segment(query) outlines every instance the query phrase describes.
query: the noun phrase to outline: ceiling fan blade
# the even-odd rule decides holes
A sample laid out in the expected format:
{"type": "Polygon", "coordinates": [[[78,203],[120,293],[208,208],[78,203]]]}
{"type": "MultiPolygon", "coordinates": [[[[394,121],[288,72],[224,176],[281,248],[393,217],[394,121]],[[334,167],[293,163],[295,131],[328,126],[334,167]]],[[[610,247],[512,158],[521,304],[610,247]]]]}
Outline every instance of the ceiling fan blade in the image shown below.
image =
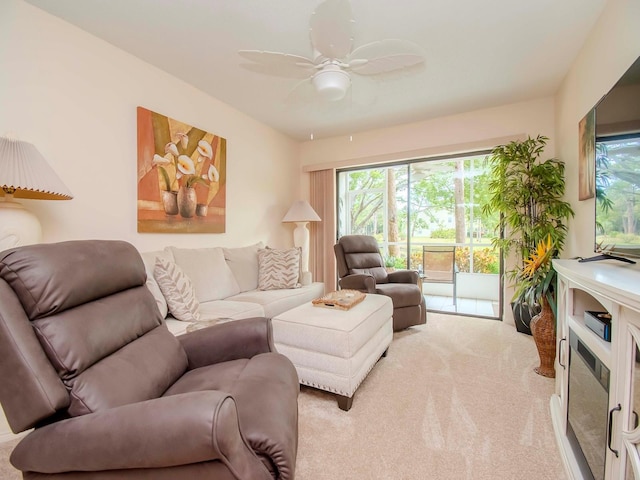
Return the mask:
{"type": "Polygon", "coordinates": [[[315,70],[312,68],[295,66],[251,63],[242,63],[239,67],[253,72],[271,76],[290,78],[300,78],[298,79],[308,78],[315,70]]]}
{"type": "Polygon", "coordinates": [[[310,20],[310,25],[311,29],[310,33],[311,43],[315,50],[325,57],[331,59],[341,59],[346,57],[350,53],[352,46],[352,32],[353,22],[351,6],[348,0],[324,0],[313,13],[310,20]]]}
{"type": "Polygon", "coordinates": [[[354,49],[350,56],[350,62],[354,59],[368,59],[391,55],[397,54],[410,53],[424,56],[424,49],[415,43],[410,41],[399,39],[385,39],[372,42],[358,47],[354,49]]]}
{"type": "Polygon", "coordinates": [[[307,67],[314,68],[314,64],[312,60],[302,56],[284,53],[256,50],[239,50],[238,54],[247,59],[257,63],[268,65],[287,67],[287,66],[296,67],[307,67]]]}
{"type": "Polygon", "coordinates": [[[349,70],[362,75],[373,75],[380,74],[411,67],[418,65],[424,62],[424,53],[420,46],[408,41],[395,39],[387,39],[370,43],[357,48],[352,53],[349,60],[349,70]]]}
{"type": "Polygon", "coordinates": [[[307,78],[315,72],[316,68],[312,61],[308,58],[296,55],[276,52],[253,50],[240,50],[238,53],[244,58],[256,62],[251,64],[248,63],[239,65],[243,68],[254,72],[272,76],[291,78],[307,78]]]}
{"type": "Polygon", "coordinates": [[[383,74],[413,67],[424,63],[424,57],[413,54],[399,54],[371,59],[365,63],[357,65],[349,69],[354,73],[362,75],[376,75],[383,74]]]}

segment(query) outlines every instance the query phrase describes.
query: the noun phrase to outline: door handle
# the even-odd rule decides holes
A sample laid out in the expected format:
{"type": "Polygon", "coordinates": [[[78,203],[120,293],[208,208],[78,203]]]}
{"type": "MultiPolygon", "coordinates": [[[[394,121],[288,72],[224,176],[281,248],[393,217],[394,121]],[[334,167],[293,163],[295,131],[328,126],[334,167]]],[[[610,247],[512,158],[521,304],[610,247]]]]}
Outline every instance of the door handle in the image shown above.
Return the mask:
{"type": "Polygon", "coordinates": [[[610,410],[609,415],[608,430],[608,434],[607,445],[610,451],[614,453],[617,458],[619,456],[619,452],[611,447],[612,433],[612,428],[613,414],[615,411],[619,411],[621,410],[621,406],[619,403],[617,406],[610,410]]]}
{"type": "Polygon", "coordinates": [[[566,369],[566,365],[562,363],[561,358],[562,360],[562,343],[566,341],[566,337],[564,337],[560,340],[559,345],[559,353],[558,362],[560,366],[564,369],[566,369]]]}

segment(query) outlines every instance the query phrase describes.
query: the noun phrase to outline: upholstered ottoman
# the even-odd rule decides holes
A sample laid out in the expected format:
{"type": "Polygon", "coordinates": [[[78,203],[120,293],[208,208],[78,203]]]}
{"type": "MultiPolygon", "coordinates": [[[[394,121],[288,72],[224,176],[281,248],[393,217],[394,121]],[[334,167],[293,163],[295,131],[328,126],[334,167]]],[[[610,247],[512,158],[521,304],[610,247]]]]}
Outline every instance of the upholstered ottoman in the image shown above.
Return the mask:
{"type": "Polygon", "coordinates": [[[390,297],[368,293],[363,301],[346,311],[318,306],[307,303],[272,318],[273,338],[277,350],[289,358],[296,367],[301,384],[317,388],[337,394],[338,404],[342,410],[350,410],[354,393],[381,356],[384,356],[392,340],[393,332],[392,320],[393,308],[390,297]]]}

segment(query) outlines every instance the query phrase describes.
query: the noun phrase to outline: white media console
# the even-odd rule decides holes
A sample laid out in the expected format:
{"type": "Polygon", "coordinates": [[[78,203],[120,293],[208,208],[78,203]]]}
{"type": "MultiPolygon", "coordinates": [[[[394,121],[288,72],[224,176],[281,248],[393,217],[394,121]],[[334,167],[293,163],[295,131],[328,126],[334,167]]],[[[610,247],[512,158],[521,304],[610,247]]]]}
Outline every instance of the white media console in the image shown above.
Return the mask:
{"type": "Polygon", "coordinates": [[[638,267],[610,260],[590,263],[580,263],[576,260],[554,260],[553,264],[558,274],[558,300],[556,374],[556,387],[550,405],[554,429],[563,460],[570,479],[640,479],[640,430],[637,412],[640,412],[640,352],[637,347],[640,343],[640,271],[638,267]],[[606,341],[586,326],[584,316],[585,311],[605,311],[611,313],[611,342],[606,341]]]}

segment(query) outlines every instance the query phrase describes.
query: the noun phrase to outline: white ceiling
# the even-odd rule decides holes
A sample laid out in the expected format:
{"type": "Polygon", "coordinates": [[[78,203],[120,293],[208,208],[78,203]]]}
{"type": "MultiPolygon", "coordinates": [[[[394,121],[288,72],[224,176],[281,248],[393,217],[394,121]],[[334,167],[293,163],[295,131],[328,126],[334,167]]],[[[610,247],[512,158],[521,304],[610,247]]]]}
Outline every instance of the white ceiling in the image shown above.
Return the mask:
{"type": "Polygon", "coordinates": [[[353,48],[376,40],[394,38],[409,40],[421,46],[425,54],[425,64],[418,71],[394,76],[383,81],[353,74],[351,93],[340,102],[322,102],[314,96],[291,102],[290,92],[300,80],[259,74],[240,67],[245,61],[237,52],[243,48],[281,52],[310,57],[309,18],[321,0],[25,0],[194,85],[199,89],[295,139],[308,140],[312,132],[315,138],[354,134],[361,131],[553,95],[570,67],[607,0],[370,0],[351,0],[354,21],[353,48]]]}

